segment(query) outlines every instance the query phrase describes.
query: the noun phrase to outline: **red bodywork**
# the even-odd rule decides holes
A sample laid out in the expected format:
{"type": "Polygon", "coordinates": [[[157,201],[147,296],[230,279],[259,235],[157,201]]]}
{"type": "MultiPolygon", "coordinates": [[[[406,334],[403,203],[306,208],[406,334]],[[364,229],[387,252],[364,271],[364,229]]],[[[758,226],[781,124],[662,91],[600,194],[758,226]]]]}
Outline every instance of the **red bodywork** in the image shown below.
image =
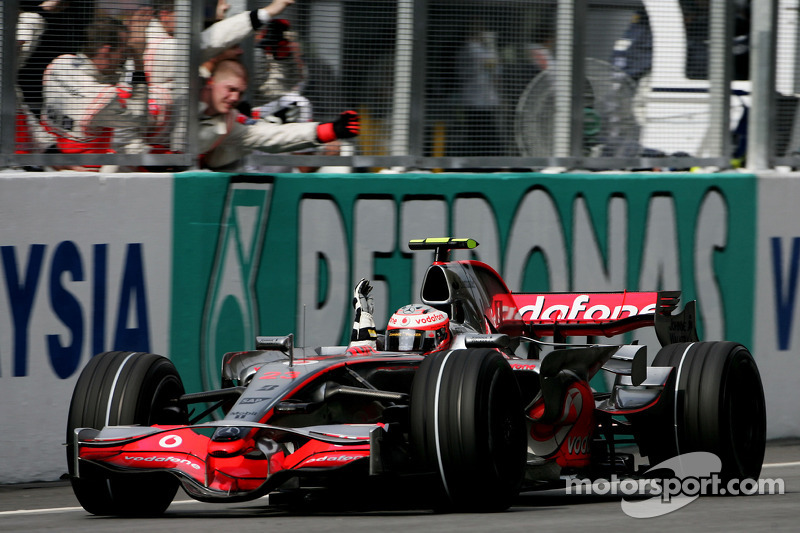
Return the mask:
{"type": "Polygon", "coordinates": [[[209,437],[198,433],[198,429],[184,426],[153,426],[161,431],[135,440],[123,439],[119,445],[114,445],[112,441],[107,441],[99,448],[96,443],[80,446],[79,454],[82,460],[96,461],[118,469],[143,470],[170,470],[192,480],[199,485],[220,493],[244,493],[258,490],[269,477],[281,471],[311,468],[330,468],[344,465],[370,456],[368,437],[352,437],[349,444],[337,444],[315,440],[310,440],[291,454],[279,450],[265,460],[264,455],[257,453],[255,442],[250,439],[241,439],[230,442],[215,442],[209,437]]]}

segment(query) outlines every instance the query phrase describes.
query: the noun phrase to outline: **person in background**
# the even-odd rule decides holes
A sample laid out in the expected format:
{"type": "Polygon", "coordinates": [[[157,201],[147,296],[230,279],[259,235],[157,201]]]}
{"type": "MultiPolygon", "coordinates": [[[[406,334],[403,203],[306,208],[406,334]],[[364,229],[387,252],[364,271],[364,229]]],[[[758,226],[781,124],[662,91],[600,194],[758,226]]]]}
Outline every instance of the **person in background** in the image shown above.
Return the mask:
{"type": "Polygon", "coordinates": [[[141,154],[150,152],[143,139],[148,117],[147,98],[148,90],[144,71],[143,54],[145,43],[145,29],[153,11],[148,8],[141,8],[129,17],[126,25],[116,19],[100,20],[87,28],[87,41],[82,51],[76,54],[64,54],[55,59],[47,68],[43,76],[44,107],[41,119],[44,126],[55,138],[55,151],[66,154],[93,154],[110,153],[141,154]],[[129,58],[135,66],[130,85],[120,82],[124,64],[129,58]]]}
{"type": "Polygon", "coordinates": [[[460,90],[459,94],[460,108],[462,115],[461,126],[462,138],[457,155],[466,156],[493,156],[502,155],[502,142],[500,134],[498,120],[500,109],[500,96],[497,85],[500,66],[499,57],[497,53],[494,33],[486,30],[481,24],[477,23],[470,28],[466,41],[461,49],[458,59],[458,70],[460,90]]]}
{"type": "Polygon", "coordinates": [[[226,15],[231,6],[227,2],[226,0],[217,0],[215,6],[214,21],[220,21],[226,18],[226,15]]]}
{"type": "MultiPolygon", "coordinates": [[[[148,133],[147,140],[157,151],[178,152],[183,150],[186,140],[186,117],[185,110],[188,105],[188,92],[184,89],[188,84],[181,69],[185,69],[188,59],[186,50],[182,50],[176,35],[176,23],[175,0],[153,0],[154,16],[147,29],[147,44],[145,52],[145,70],[151,89],[151,106],[159,118],[148,133]]],[[[296,0],[274,0],[267,6],[223,18],[229,7],[227,3],[221,0],[216,5],[215,17],[217,21],[201,32],[200,43],[201,77],[208,78],[215,65],[227,59],[234,59],[243,52],[238,44],[280,14],[296,0]]]]}
{"type": "Polygon", "coordinates": [[[262,114],[271,115],[281,113],[292,115],[291,120],[283,120],[294,122],[307,122],[312,120],[312,109],[310,101],[302,94],[308,75],[303,59],[301,47],[294,32],[290,30],[290,22],[284,19],[272,19],[259,37],[258,48],[262,53],[256,55],[256,68],[263,69],[267,75],[259,87],[258,93],[265,103],[260,107],[262,114]]]}
{"type": "MultiPolygon", "coordinates": [[[[179,48],[175,37],[176,23],[175,0],[153,0],[153,6],[155,15],[147,30],[146,71],[153,83],[166,84],[174,81],[176,77],[176,69],[186,62],[185,54],[179,48]]],[[[244,12],[219,20],[204,30],[200,35],[201,63],[205,63],[239,43],[280,14],[296,0],[273,0],[268,6],[244,12]]],[[[228,5],[224,4],[221,13],[227,11],[228,5]]]]}
{"type": "Polygon", "coordinates": [[[615,67],[629,76],[632,80],[638,84],[642,78],[649,74],[652,70],[653,42],[648,14],[644,8],[639,8],[633,15],[629,24],[622,37],[615,42],[611,57],[611,62],[615,67]]]}
{"type": "MultiPolygon", "coordinates": [[[[256,69],[266,74],[257,91],[258,105],[249,111],[248,115],[255,119],[261,118],[278,123],[310,122],[314,119],[312,102],[302,94],[308,78],[308,70],[303,59],[302,48],[295,32],[291,30],[290,21],[283,19],[273,19],[257,37],[257,44],[255,60],[256,69]]],[[[281,172],[319,172],[319,167],[252,164],[246,167],[247,171],[272,173],[281,172]]],[[[342,143],[337,140],[316,148],[312,148],[296,153],[308,155],[312,154],[331,156],[341,155],[342,143]]],[[[336,169],[345,172],[349,169],[336,169]]]]}
{"type": "Polygon", "coordinates": [[[30,55],[20,65],[18,83],[24,95],[25,103],[36,117],[40,114],[43,106],[43,74],[48,65],[58,56],[67,53],[75,53],[86,44],[86,29],[94,20],[95,0],[21,0],[20,5],[24,11],[36,13],[44,19],[45,26],[39,40],[39,45],[30,51],[30,55]]]}
{"type": "Polygon", "coordinates": [[[359,115],[354,111],[344,111],[335,122],[323,123],[310,122],[278,124],[265,120],[253,120],[239,112],[236,108],[247,88],[248,76],[246,69],[241,63],[233,60],[226,60],[217,64],[212,74],[203,87],[200,100],[200,122],[198,132],[198,142],[203,166],[215,170],[228,170],[237,167],[242,157],[254,150],[272,153],[296,151],[341,139],[353,138],[358,135],[360,127],[359,115]]]}
{"type": "Polygon", "coordinates": [[[653,41],[649,18],[645,8],[641,7],[634,12],[622,37],[615,41],[609,62],[615,67],[611,75],[611,83],[615,90],[611,91],[606,101],[595,104],[603,109],[604,124],[599,140],[602,145],[601,155],[605,157],[633,157],[652,152],[640,144],[641,126],[646,120],[646,104],[650,89],[650,74],[652,70],[653,50],[653,41]],[[621,88],[626,87],[627,77],[636,85],[636,94],[632,99],[621,88]],[[628,107],[632,107],[634,119],[629,116],[628,107]]]}

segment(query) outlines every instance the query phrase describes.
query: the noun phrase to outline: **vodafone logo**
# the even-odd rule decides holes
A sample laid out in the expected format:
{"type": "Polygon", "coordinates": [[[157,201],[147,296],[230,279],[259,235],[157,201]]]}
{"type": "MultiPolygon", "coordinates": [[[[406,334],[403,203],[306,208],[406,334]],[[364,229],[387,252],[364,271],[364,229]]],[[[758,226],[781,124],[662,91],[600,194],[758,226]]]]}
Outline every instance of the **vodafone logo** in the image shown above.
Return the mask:
{"type": "Polygon", "coordinates": [[[567,442],[567,453],[570,455],[580,455],[587,454],[589,450],[589,440],[588,436],[577,436],[573,437],[568,437],[567,442]]]}
{"type": "Polygon", "coordinates": [[[171,434],[165,436],[159,441],[159,445],[163,448],[174,448],[180,446],[182,443],[182,438],[177,435],[171,434]]]}
{"type": "Polygon", "coordinates": [[[360,459],[364,456],[348,455],[325,455],[325,456],[309,458],[306,462],[306,464],[316,462],[347,462],[360,459]]]}
{"type": "Polygon", "coordinates": [[[446,313],[425,305],[410,305],[402,308],[392,315],[387,324],[393,327],[413,328],[423,326],[435,326],[447,324],[448,317],[446,313]]]}
{"type": "Polygon", "coordinates": [[[600,301],[601,297],[592,298],[589,294],[577,295],[570,301],[552,301],[542,295],[537,296],[534,304],[522,306],[519,310],[523,320],[532,321],[573,320],[581,321],[614,320],[640,314],[649,314],[655,311],[656,303],[647,304],[640,308],[636,305],[628,304],[616,305],[607,301],[600,301]]]}
{"type": "Polygon", "coordinates": [[[433,324],[438,323],[444,321],[445,317],[442,313],[431,315],[427,315],[420,318],[416,318],[415,323],[419,325],[433,324]]]}
{"type": "Polygon", "coordinates": [[[196,470],[200,470],[202,467],[189,460],[171,456],[164,457],[156,456],[148,456],[144,457],[140,456],[128,456],[124,456],[124,460],[130,462],[159,463],[171,463],[174,465],[186,465],[196,470]]]}

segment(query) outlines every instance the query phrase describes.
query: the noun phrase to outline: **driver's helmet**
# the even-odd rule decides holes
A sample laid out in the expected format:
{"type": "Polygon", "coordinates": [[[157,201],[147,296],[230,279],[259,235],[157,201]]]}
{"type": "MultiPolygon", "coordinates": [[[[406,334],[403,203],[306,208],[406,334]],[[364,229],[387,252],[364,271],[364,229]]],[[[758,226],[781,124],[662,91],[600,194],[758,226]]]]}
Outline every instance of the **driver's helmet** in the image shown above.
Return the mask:
{"type": "Polygon", "coordinates": [[[386,351],[415,352],[426,354],[444,349],[449,345],[451,338],[449,327],[449,318],[447,313],[424,304],[411,304],[398,309],[390,318],[387,327],[385,345],[386,351]]]}

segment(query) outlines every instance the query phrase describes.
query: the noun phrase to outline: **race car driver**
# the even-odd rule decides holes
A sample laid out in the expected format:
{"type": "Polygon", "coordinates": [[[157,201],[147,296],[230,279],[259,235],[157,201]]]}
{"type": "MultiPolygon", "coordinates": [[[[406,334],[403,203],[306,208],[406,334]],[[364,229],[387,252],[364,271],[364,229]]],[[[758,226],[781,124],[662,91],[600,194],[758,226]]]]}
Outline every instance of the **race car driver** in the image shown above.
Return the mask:
{"type": "Polygon", "coordinates": [[[388,323],[385,342],[387,351],[418,352],[424,355],[445,349],[450,345],[452,338],[450,331],[448,314],[444,312],[424,304],[410,304],[399,309],[393,314],[388,323]]]}
{"type": "Polygon", "coordinates": [[[355,316],[348,352],[354,355],[365,355],[377,349],[400,352],[418,352],[424,355],[446,349],[450,345],[452,338],[450,331],[448,314],[425,304],[412,304],[401,307],[393,314],[388,323],[384,346],[379,347],[373,314],[374,308],[373,300],[370,294],[372,288],[368,280],[362,278],[355,287],[353,301],[355,316]]]}

